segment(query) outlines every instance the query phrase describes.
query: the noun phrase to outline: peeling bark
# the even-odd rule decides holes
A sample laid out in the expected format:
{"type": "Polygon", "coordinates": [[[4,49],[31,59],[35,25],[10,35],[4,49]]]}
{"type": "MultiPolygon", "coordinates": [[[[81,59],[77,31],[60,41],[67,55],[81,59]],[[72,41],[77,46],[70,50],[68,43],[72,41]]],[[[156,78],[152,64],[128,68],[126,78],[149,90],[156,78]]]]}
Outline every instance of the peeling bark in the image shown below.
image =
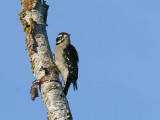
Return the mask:
{"type": "Polygon", "coordinates": [[[29,50],[29,53],[31,65],[32,70],[37,82],[32,85],[31,90],[31,97],[33,101],[38,95],[37,86],[39,85],[41,93],[41,97],[46,107],[47,111],[47,119],[50,120],[72,120],[72,116],[69,107],[68,102],[64,94],[62,89],[62,85],[59,79],[58,72],[58,71],[53,60],[53,59],[48,40],[46,29],[47,24],[46,23],[48,7],[50,7],[43,1],[41,4],[41,0],[21,0],[22,10],[23,11],[19,13],[21,22],[22,22],[24,32],[26,32],[26,38],[25,42],[28,50],[29,50]]]}

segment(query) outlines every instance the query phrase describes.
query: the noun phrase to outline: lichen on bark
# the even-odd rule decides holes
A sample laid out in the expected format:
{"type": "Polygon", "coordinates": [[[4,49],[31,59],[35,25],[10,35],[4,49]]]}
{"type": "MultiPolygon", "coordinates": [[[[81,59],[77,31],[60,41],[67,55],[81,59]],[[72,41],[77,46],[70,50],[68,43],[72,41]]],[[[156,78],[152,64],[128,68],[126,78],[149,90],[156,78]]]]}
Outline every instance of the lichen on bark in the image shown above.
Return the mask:
{"type": "Polygon", "coordinates": [[[22,22],[23,30],[26,34],[26,39],[25,41],[29,54],[31,65],[32,70],[35,77],[37,81],[31,88],[31,93],[33,101],[37,96],[38,98],[37,90],[36,90],[38,85],[39,85],[41,93],[41,97],[46,107],[47,111],[47,119],[50,120],[72,120],[72,116],[69,107],[68,102],[63,92],[61,83],[59,79],[58,72],[54,63],[51,50],[50,51],[50,46],[48,40],[46,29],[47,23],[46,25],[48,7],[50,7],[44,2],[41,3],[41,0],[21,0],[22,10],[23,11],[19,13],[21,22],[22,22]]]}

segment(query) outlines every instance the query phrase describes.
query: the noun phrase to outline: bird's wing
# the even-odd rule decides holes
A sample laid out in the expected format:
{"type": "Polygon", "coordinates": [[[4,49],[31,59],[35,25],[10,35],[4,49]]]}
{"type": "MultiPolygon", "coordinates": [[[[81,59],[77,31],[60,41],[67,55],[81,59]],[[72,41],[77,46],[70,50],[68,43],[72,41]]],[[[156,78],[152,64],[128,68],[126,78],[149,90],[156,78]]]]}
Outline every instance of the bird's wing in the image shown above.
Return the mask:
{"type": "MultiPolygon", "coordinates": [[[[66,63],[67,66],[68,64],[69,72],[69,79],[68,77],[67,82],[70,84],[72,81],[74,89],[77,89],[77,83],[76,82],[78,78],[78,60],[79,62],[78,54],[74,46],[70,45],[68,45],[64,50],[64,56],[66,63]]],[[[66,84],[67,86],[67,83],[66,84]]]]}

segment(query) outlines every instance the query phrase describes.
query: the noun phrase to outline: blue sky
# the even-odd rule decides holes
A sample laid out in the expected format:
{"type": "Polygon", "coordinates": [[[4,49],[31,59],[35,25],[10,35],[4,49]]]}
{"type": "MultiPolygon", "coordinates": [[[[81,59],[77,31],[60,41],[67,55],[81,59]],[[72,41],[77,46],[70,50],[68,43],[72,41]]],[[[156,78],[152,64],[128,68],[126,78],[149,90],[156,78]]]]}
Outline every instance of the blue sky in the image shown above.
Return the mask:
{"type": "MultiPolygon", "coordinates": [[[[80,57],[79,68],[78,91],[74,92],[72,86],[71,87],[67,96],[74,120],[160,120],[160,48],[160,0],[47,0],[47,2],[50,6],[48,16],[48,24],[47,31],[52,51],[54,52],[55,40],[58,33],[63,32],[67,32],[71,34],[71,38],[72,44],[76,47],[80,57]]],[[[0,59],[1,67],[0,71],[1,75],[1,82],[0,93],[1,97],[0,102],[0,119],[27,120],[46,120],[46,109],[40,97],[33,101],[30,98],[30,87],[33,80],[35,80],[30,65],[28,53],[25,46],[25,33],[23,32],[21,23],[18,14],[21,11],[20,0],[14,0],[10,1],[2,0],[0,10],[1,15],[0,24],[1,41],[0,54],[2,59],[0,59]]]]}

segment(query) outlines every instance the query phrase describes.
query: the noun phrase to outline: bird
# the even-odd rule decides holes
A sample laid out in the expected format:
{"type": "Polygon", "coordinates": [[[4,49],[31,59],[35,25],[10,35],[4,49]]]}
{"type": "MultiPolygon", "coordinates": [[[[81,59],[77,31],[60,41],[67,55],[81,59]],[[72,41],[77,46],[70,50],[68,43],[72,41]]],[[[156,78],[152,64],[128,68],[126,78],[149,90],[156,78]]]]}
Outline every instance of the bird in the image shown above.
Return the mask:
{"type": "Polygon", "coordinates": [[[62,78],[64,82],[63,93],[64,91],[65,96],[67,95],[69,88],[72,82],[74,90],[77,90],[77,86],[78,72],[78,64],[79,60],[78,53],[74,46],[71,43],[70,38],[70,34],[69,34],[65,32],[62,32],[58,34],[56,39],[55,56],[55,63],[58,69],[61,74],[62,78]]]}

